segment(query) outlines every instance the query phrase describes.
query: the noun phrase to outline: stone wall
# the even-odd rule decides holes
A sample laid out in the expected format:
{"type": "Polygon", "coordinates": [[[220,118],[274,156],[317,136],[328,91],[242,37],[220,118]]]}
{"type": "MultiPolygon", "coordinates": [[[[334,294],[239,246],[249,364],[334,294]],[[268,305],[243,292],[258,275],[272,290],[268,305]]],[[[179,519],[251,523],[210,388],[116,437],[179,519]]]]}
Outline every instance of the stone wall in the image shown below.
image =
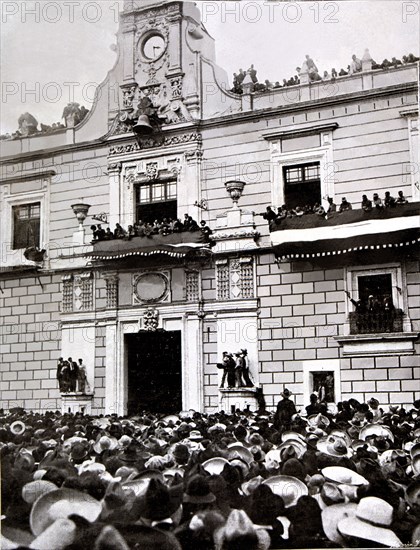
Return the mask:
{"type": "Polygon", "coordinates": [[[1,407],[8,408],[19,406],[29,409],[57,410],[62,408],[56,378],[56,367],[61,345],[60,305],[62,298],[60,287],[61,276],[57,274],[43,274],[38,276],[22,277],[0,281],[1,290],[0,297],[0,310],[2,314],[1,337],[1,407]]]}

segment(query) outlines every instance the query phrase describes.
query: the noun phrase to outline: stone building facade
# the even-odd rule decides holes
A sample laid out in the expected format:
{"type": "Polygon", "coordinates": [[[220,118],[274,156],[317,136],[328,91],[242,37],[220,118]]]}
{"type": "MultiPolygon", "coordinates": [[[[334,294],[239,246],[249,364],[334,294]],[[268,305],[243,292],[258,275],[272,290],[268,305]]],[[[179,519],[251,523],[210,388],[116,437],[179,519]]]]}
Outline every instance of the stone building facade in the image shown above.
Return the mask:
{"type": "Polygon", "coordinates": [[[93,108],[81,122],[67,121],[67,127],[53,132],[30,132],[1,142],[0,206],[2,223],[0,288],[1,328],[1,407],[9,408],[79,410],[123,414],[147,408],[164,412],[191,408],[208,412],[223,408],[256,406],[255,387],[261,387],[268,407],[273,409],[285,385],[294,393],[298,407],[307,405],[310,393],[328,385],[328,401],[377,397],[381,404],[409,404],[420,397],[419,330],[420,325],[418,131],[418,63],[409,63],[387,69],[374,69],[368,52],[362,59],[362,71],[327,81],[314,81],[302,71],[299,85],[256,92],[249,77],[243,81],[243,94],[229,92],[228,77],[215,62],[214,46],[193,3],[126,0],[118,33],[118,61],[99,88],[93,108]],[[157,216],[173,212],[181,219],[187,213],[212,228],[211,246],[189,233],[92,243],[91,224],[128,227],[145,211],[157,216]],[[269,204],[278,207],[290,200],[294,182],[300,185],[306,178],[319,201],[328,196],[339,205],[343,196],[354,205],[351,214],[338,212],[328,221],[313,214],[271,228],[261,215],[269,204]],[[221,370],[216,368],[224,351],[235,352],[245,348],[254,388],[220,390],[221,370]],[[90,387],[89,394],[59,394],[56,374],[58,357],[83,358],[90,387]],[[365,293],[391,297],[395,313],[391,323],[358,315],[354,304],[365,293]],[[410,203],[380,214],[361,211],[361,194],[396,195],[401,190],[410,203]]]}

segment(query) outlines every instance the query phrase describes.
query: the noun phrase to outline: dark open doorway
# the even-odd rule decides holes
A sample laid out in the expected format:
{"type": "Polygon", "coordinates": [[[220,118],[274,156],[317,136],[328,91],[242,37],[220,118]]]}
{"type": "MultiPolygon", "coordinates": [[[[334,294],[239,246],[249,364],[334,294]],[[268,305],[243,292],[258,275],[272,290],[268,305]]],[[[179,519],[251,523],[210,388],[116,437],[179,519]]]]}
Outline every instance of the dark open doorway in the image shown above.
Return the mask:
{"type": "Polygon", "coordinates": [[[179,412],[182,408],[181,346],[181,331],[164,331],[148,332],[144,331],[137,334],[126,335],[128,370],[128,401],[127,406],[128,414],[135,414],[144,410],[156,413],[170,413],[179,412]]]}

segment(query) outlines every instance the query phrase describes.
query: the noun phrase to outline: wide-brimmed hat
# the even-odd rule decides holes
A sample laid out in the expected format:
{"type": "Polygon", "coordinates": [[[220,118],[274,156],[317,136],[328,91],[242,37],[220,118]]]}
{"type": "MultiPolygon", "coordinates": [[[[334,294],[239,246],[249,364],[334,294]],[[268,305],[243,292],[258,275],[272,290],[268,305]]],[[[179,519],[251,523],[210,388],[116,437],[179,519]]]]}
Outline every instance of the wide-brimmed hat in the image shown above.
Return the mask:
{"type": "Polygon", "coordinates": [[[250,518],[255,524],[264,525],[269,525],[275,522],[277,517],[284,514],[285,510],[284,500],[279,496],[274,494],[269,486],[265,484],[260,484],[252,493],[250,497],[246,499],[245,509],[250,518]]]}
{"type": "Polygon", "coordinates": [[[50,525],[56,520],[60,518],[66,518],[72,514],[76,514],[84,518],[90,522],[96,521],[100,514],[102,507],[100,502],[89,495],[72,489],[59,489],[47,493],[37,499],[31,510],[30,517],[30,524],[33,534],[38,536],[50,525]]]}
{"type": "Polygon", "coordinates": [[[254,460],[253,454],[252,453],[248,448],[244,447],[241,445],[236,444],[231,446],[228,449],[228,459],[231,460],[238,457],[245,461],[249,466],[254,460]]]}
{"type": "Polygon", "coordinates": [[[289,430],[287,430],[281,434],[281,441],[284,442],[291,440],[297,441],[303,444],[304,445],[306,445],[305,437],[302,435],[296,432],[289,430]]]}
{"type": "Polygon", "coordinates": [[[19,420],[15,420],[10,426],[10,430],[12,434],[17,435],[21,435],[25,432],[26,428],[26,427],[25,423],[19,420]]]}
{"type": "Polygon", "coordinates": [[[255,490],[264,480],[263,476],[258,475],[245,482],[242,483],[241,488],[242,491],[245,496],[250,496],[255,490]]]}
{"type": "Polygon", "coordinates": [[[307,418],[308,426],[306,427],[315,427],[324,430],[330,425],[330,420],[325,416],[320,413],[312,415],[311,415],[307,418]]]}
{"type": "Polygon", "coordinates": [[[270,547],[271,541],[270,537],[266,531],[262,529],[256,529],[253,523],[246,513],[243,510],[233,509],[229,515],[225,525],[217,529],[214,533],[214,541],[217,548],[224,548],[229,542],[231,546],[236,539],[240,538],[245,544],[245,539],[249,537],[249,545],[258,550],[266,550],[270,547]]]}
{"type": "Polygon", "coordinates": [[[97,462],[96,463],[94,459],[88,459],[81,463],[82,464],[77,465],[77,470],[79,475],[84,474],[82,473],[89,472],[99,474],[105,473],[106,469],[106,468],[104,464],[97,462]]]}
{"type": "MultiPolygon", "coordinates": [[[[284,449],[288,449],[292,448],[295,452],[295,456],[300,459],[306,451],[307,447],[306,446],[306,441],[305,443],[299,440],[289,439],[282,443],[277,448],[280,452],[280,456],[282,461],[284,461],[285,457],[284,449]]],[[[291,455],[287,458],[294,458],[291,455]]],[[[286,457],[288,454],[286,451],[286,457]]]]}
{"type": "Polygon", "coordinates": [[[420,455],[420,443],[415,443],[410,449],[410,456],[412,460],[417,456],[420,455]]]}
{"type": "Polygon", "coordinates": [[[344,439],[348,447],[352,446],[352,439],[349,435],[345,430],[335,429],[334,429],[330,431],[329,435],[332,435],[339,438],[344,439]]]}
{"type": "Polygon", "coordinates": [[[291,392],[288,388],[284,388],[283,392],[280,393],[280,394],[283,398],[287,398],[291,396],[292,394],[293,396],[293,392],[291,392]]]}
{"type": "Polygon", "coordinates": [[[316,445],[318,450],[323,453],[331,456],[339,458],[344,457],[352,457],[353,453],[352,449],[347,447],[346,441],[343,439],[329,434],[326,438],[322,438],[318,440],[316,445]]]}
{"type": "Polygon", "coordinates": [[[359,437],[361,440],[365,440],[371,437],[388,439],[392,442],[394,442],[394,436],[392,432],[388,427],[381,424],[368,424],[362,428],[359,433],[359,437]]]}
{"type": "Polygon", "coordinates": [[[114,437],[109,436],[105,435],[101,435],[97,440],[93,446],[94,451],[98,454],[100,454],[105,451],[110,451],[115,449],[118,445],[118,440],[114,437]]]}
{"type": "Polygon", "coordinates": [[[188,439],[191,441],[202,441],[203,439],[203,437],[199,430],[192,430],[189,435],[188,439]]]}
{"type": "Polygon", "coordinates": [[[188,482],[186,492],[184,495],[184,502],[194,504],[209,504],[215,501],[216,499],[215,495],[210,491],[210,487],[208,481],[204,476],[198,474],[191,477],[188,482]]]}
{"type": "Polygon", "coordinates": [[[220,475],[223,470],[225,465],[229,463],[225,458],[219,457],[215,457],[209,459],[202,464],[203,467],[205,471],[212,475],[220,475]]]}
{"type": "Polygon", "coordinates": [[[135,478],[127,480],[122,483],[122,489],[129,491],[133,491],[137,497],[145,494],[149,485],[150,479],[157,479],[162,482],[164,482],[164,477],[162,472],[158,470],[150,469],[138,473],[135,478]]]}
{"type": "Polygon", "coordinates": [[[79,463],[83,462],[88,455],[91,449],[89,442],[85,440],[74,444],[72,447],[70,455],[73,462],[75,463],[79,463]]]}
{"type": "Polygon", "coordinates": [[[49,481],[40,479],[26,483],[22,489],[22,497],[25,502],[29,504],[33,504],[38,498],[47,493],[57,490],[58,488],[55,484],[49,481]]]}
{"type": "Polygon", "coordinates": [[[286,507],[294,506],[302,495],[308,495],[308,489],[305,483],[294,477],[282,475],[276,475],[267,479],[262,483],[269,486],[274,494],[282,497],[286,507]]]}
{"type": "Polygon", "coordinates": [[[183,488],[182,484],[178,486],[168,487],[161,481],[158,479],[152,478],[149,483],[147,489],[138,502],[139,508],[139,517],[145,518],[151,520],[157,521],[165,519],[173,515],[182,503],[183,488]]]}
{"type": "Polygon", "coordinates": [[[339,521],[337,526],[338,530],[343,536],[360,538],[371,541],[390,547],[401,547],[402,543],[395,533],[390,529],[393,519],[393,509],[391,505],[385,501],[377,497],[368,497],[361,499],[356,509],[355,515],[346,518],[339,521]]]}
{"type": "Polygon", "coordinates": [[[344,548],[346,547],[346,541],[338,531],[337,528],[338,523],[342,520],[354,516],[357,508],[357,503],[341,503],[339,504],[332,504],[322,509],[322,513],[321,515],[324,532],[328,539],[344,548]]]}
{"type": "Polygon", "coordinates": [[[341,490],[339,486],[334,483],[329,482],[325,482],[322,487],[319,493],[312,495],[318,503],[321,509],[322,510],[328,506],[335,504],[341,504],[346,502],[345,496],[341,490]]]}
{"type": "Polygon", "coordinates": [[[329,466],[322,469],[321,472],[325,479],[333,482],[338,484],[358,486],[363,485],[367,485],[369,484],[368,480],[361,475],[354,471],[344,467],[340,466],[329,466]]]}
{"type": "Polygon", "coordinates": [[[76,537],[77,529],[76,525],[72,520],[65,518],[59,518],[51,524],[31,542],[30,548],[33,548],[41,550],[51,549],[64,548],[73,543],[76,537]]]}

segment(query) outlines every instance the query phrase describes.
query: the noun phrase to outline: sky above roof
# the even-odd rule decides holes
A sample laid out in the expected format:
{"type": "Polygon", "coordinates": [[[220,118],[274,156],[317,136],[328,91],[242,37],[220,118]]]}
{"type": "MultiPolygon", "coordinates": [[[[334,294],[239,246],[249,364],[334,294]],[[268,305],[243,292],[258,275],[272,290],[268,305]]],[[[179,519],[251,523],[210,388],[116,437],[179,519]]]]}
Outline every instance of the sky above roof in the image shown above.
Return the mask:
{"type": "MultiPolygon", "coordinates": [[[[247,69],[253,63],[258,72],[259,80],[281,81],[294,75],[296,66],[301,66],[306,54],[310,54],[320,71],[344,68],[349,64],[353,53],[361,58],[366,47],[377,62],[410,53],[419,54],[419,1],[382,0],[303,2],[243,1],[208,1],[198,2],[204,25],[216,42],[216,61],[230,76],[240,68],[247,69]]],[[[0,105],[1,133],[17,130],[17,118],[24,112],[31,112],[40,123],[49,124],[60,121],[64,106],[71,101],[76,101],[90,108],[96,86],[105,78],[116,60],[115,47],[121,1],[107,0],[13,1],[3,0],[0,4],[1,15],[0,52],[2,88],[0,105]]]]}

